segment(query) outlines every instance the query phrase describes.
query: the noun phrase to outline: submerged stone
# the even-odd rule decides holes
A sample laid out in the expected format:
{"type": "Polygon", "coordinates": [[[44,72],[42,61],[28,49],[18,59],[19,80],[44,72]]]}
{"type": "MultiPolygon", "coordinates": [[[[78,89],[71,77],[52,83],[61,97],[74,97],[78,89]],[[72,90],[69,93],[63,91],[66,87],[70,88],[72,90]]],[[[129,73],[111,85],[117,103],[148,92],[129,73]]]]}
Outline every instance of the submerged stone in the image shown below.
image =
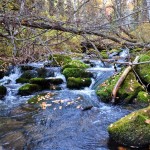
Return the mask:
{"type": "Polygon", "coordinates": [[[19,88],[18,93],[19,94],[23,96],[28,95],[29,95],[40,90],[41,89],[39,85],[35,84],[25,84],[27,85],[23,85],[23,86],[19,88]]]}
{"type": "Polygon", "coordinates": [[[71,89],[80,89],[84,87],[89,87],[91,83],[92,82],[90,78],[79,78],[69,77],[67,81],[67,87],[71,89]]]}
{"type": "Polygon", "coordinates": [[[110,135],[110,137],[118,143],[121,144],[125,145],[138,147],[149,146],[150,144],[150,105],[149,107],[136,111],[128,115],[123,118],[112,124],[108,127],[108,131],[110,135]]]}

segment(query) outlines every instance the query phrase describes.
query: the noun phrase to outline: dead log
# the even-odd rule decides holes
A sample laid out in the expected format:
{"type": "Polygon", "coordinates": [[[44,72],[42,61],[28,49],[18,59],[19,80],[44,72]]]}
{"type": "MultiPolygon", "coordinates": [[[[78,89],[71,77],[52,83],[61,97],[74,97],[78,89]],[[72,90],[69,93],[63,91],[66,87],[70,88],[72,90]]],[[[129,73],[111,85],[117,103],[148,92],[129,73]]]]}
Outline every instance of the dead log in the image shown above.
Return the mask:
{"type": "Polygon", "coordinates": [[[80,29],[76,27],[72,27],[68,25],[66,26],[64,26],[68,23],[64,22],[56,21],[55,22],[52,20],[48,20],[40,18],[39,17],[40,21],[36,21],[34,16],[34,18],[25,19],[27,18],[20,19],[15,16],[5,16],[5,14],[0,14],[0,24],[1,24],[7,25],[9,21],[9,24],[16,25],[20,26],[20,25],[32,28],[44,29],[51,30],[56,30],[64,32],[67,32],[79,35],[83,35],[85,34],[98,36],[104,39],[108,39],[115,42],[120,44],[122,45],[136,47],[146,48],[150,48],[150,44],[148,43],[143,43],[139,42],[135,43],[126,41],[109,34],[107,34],[102,31],[95,31],[83,29],[82,28],[80,29]]]}
{"type": "MultiPolygon", "coordinates": [[[[119,89],[121,85],[125,79],[128,74],[131,70],[133,66],[131,65],[127,67],[122,74],[114,87],[114,89],[112,91],[112,103],[115,103],[116,96],[119,89]]],[[[139,58],[139,56],[136,56],[135,61],[134,59],[133,64],[138,62],[139,58]]]]}

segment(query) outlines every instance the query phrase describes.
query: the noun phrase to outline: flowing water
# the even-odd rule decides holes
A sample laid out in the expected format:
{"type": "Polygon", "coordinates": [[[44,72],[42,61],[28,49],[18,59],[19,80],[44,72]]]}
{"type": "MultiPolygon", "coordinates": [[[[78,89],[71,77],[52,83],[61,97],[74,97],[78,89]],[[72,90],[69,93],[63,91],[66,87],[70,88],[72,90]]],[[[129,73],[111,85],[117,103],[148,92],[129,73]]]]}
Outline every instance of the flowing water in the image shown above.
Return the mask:
{"type": "MultiPolygon", "coordinates": [[[[117,146],[109,143],[109,136],[107,130],[108,125],[109,125],[127,114],[131,112],[131,110],[128,110],[120,106],[113,106],[109,104],[105,104],[100,101],[96,95],[94,89],[107,78],[114,73],[114,68],[102,68],[102,65],[96,61],[96,67],[88,70],[94,73],[95,79],[92,79],[92,83],[90,87],[80,90],[70,90],[66,88],[66,81],[64,77],[61,73],[61,68],[48,68],[55,70],[55,78],[61,77],[64,82],[62,85],[62,90],[58,91],[56,90],[50,91],[46,91],[54,94],[47,102],[50,104],[44,110],[39,107],[26,104],[27,99],[33,96],[21,96],[17,95],[18,88],[21,87],[21,84],[16,84],[15,80],[21,75],[20,67],[15,67],[11,74],[9,76],[5,76],[0,82],[2,84],[6,86],[8,91],[4,99],[0,100],[0,149],[13,150],[22,150],[20,149],[29,150],[87,150],[117,150],[117,146]]],[[[43,66],[43,63],[35,63],[30,65],[37,67],[43,66]]]]}

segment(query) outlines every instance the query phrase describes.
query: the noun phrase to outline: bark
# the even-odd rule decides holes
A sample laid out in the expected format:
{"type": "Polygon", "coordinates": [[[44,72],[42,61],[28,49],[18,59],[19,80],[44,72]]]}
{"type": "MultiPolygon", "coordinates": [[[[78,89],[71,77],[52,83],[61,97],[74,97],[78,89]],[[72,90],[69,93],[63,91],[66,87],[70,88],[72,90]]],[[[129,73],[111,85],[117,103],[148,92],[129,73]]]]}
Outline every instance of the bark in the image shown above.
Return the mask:
{"type": "Polygon", "coordinates": [[[64,26],[65,24],[65,22],[53,22],[49,20],[45,21],[43,18],[43,21],[40,17],[41,21],[34,21],[35,19],[36,18],[28,20],[25,18],[21,20],[20,19],[16,17],[14,18],[10,17],[6,17],[2,15],[0,15],[0,23],[1,23],[5,24],[5,20],[11,24],[20,26],[20,25],[33,28],[45,29],[52,30],[56,30],[60,31],[67,32],[79,35],[83,35],[85,34],[98,36],[103,38],[104,39],[108,39],[112,41],[116,42],[122,45],[137,47],[146,48],[150,48],[150,44],[142,43],[135,43],[126,41],[116,37],[109,34],[106,34],[102,31],[93,31],[84,29],[80,29],[76,27],[69,27],[69,25],[64,26]]]}
{"type": "MultiPolygon", "coordinates": [[[[133,66],[128,66],[124,71],[119,79],[114,87],[114,88],[112,92],[112,103],[115,103],[116,96],[119,89],[121,85],[130,71],[131,71],[132,67],[133,66]]],[[[133,63],[137,63],[138,62],[139,56],[137,56],[134,61],[133,63]]]]}

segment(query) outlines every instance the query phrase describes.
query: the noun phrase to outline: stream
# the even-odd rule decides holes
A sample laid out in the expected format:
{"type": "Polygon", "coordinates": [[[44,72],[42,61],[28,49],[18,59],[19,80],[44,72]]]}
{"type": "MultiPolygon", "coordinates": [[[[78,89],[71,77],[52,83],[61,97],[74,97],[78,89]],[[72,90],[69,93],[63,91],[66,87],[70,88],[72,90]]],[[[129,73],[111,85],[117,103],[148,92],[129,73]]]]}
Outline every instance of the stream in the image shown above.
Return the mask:
{"type": "MultiPolygon", "coordinates": [[[[125,149],[125,147],[117,145],[109,140],[109,136],[107,130],[107,126],[134,110],[131,110],[121,106],[116,106],[109,104],[102,103],[97,97],[94,89],[101,83],[114,73],[114,69],[110,66],[109,68],[104,68],[100,62],[92,60],[96,65],[88,70],[93,73],[95,77],[92,79],[92,83],[90,87],[87,87],[81,90],[71,90],[66,87],[66,82],[65,77],[61,74],[61,70],[59,67],[51,68],[46,67],[49,69],[53,69],[55,73],[55,78],[62,78],[64,82],[61,86],[61,90],[44,91],[53,93],[53,97],[50,98],[49,103],[46,109],[42,109],[38,107],[27,104],[26,101],[34,95],[26,96],[21,96],[17,95],[17,91],[23,84],[18,84],[14,81],[21,75],[20,67],[14,67],[9,75],[0,80],[0,84],[6,85],[7,89],[7,94],[4,99],[0,100],[0,150],[22,150],[20,149],[29,150],[88,150],[117,150],[119,146],[120,148],[125,149]]],[[[43,66],[43,62],[38,63],[27,64],[35,67],[39,67],[39,68],[43,66]]]]}

